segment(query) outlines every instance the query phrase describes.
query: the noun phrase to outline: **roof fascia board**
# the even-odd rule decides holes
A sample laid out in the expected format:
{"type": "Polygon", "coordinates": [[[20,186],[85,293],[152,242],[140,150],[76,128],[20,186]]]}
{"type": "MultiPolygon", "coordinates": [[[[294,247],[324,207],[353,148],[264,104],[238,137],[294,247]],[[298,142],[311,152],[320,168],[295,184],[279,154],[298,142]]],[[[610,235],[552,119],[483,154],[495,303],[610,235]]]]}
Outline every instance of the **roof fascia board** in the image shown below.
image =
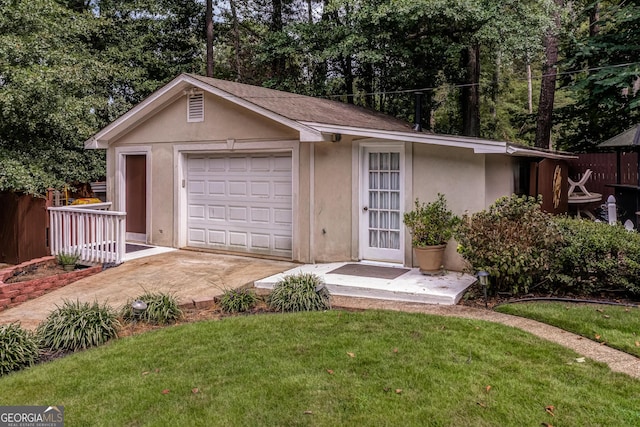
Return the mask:
{"type": "Polygon", "coordinates": [[[540,157],[552,159],[566,160],[567,159],[576,159],[579,157],[576,155],[550,152],[542,151],[509,145],[507,148],[507,153],[514,156],[529,157],[540,157]]]}
{"type": "Polygon", "coordinates": [[[500,153],[505,154],[507,143],[498,141],[491,141],[479,139],[440,135],[436,134],[420,134],[408,132],[390,131],[344,126],[305,122],[305,124],[323,132],[329,134],[341,134],[380,139],[387,139],[400,141],[421,143],[473,149],[475,153],[500,153]]]}

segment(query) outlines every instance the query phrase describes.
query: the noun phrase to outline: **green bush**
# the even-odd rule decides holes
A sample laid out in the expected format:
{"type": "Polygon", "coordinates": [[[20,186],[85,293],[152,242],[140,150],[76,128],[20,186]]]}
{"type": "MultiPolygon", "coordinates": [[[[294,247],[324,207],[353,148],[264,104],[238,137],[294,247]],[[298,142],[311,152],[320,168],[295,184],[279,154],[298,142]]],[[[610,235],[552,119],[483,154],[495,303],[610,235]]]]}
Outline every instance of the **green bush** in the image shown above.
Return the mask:
{"type": "Polygon", "coordinates": [[[541,200],[532,197],[511,195],[513,196],[500,198],[487,210],[464,216],[455,236],[459,244],[458,251],[468,262],[474,271],[484,270],[490,274],[490,289],[499,292],[508,292],[514,294],[527,293],[532,284],[545,280],[549,274],[555,252],[562,240],[561,235],[550,214],[543,212],[540,207],[541,200]]]}
{"type": "Polygon", "coordinates": [[[121,310],[121,315],[123,319],[128,321],[139,320],[154,324],[163,325],[173,323],[182,317],[182,311],[179,307],[176,297],[174,295],[160,292],[156,293],[146,292],[133,300],[126,301],[127,303],[121,310]],[[147,305],[146,311],[137,316],[134,313],[130,303],[136,300],[144,301],[147,305]]]}
{"type": "Polygon", "coordinates": [[[258,300],[258,299],[254,291],[250,289],[229,289],[224,292],[220,299],[220,305],[223,311],[230,313],[245,312],[249,310],[255,306],[258,300]]]}
{"type": "Polygon", "coordinates": [[[19,323],[9,323],[11,324],[0,325],[0,376],[32,365],[38,360],[39,354],[38,342],[35,336],[29,331],[22,328],[19,323]]]}
{"type": "Polygon", "coordinates": [[[293,275],[288,275],[277,282],[267,301],[271,309],[279,311],[288,311],[292,312],[321,310],[330,309],[330,295],[323,281],[319,276],[309,273],[301,273],[293,275]]]}
{"type": "Polygon", "coordinates": [[[403,218],[403,222],[410,230],[412,237],[412,247],[422,247],[446,244],[452,236],[454,231],[460,220],[460,218],[453,214],[447,207],[445,196],[439,193],[435,201],[428,203],[421,203],[416,198],[414,209],[404,214],[403,218]]]}
{"type": "Polygon", "coordinates": [[[65,301],[63,305],[52,312],[48,316],[38,327],[36,332],[39,339],[41,347],[53,351],[74,351],[100,345],[117,336],[117,332],[120,325],[114,310],[105,304],[101,305],[97,302],[89,303],[65,301]]]}
{"type": "Polygon", "coordinates": [[[627,231],[623,226],[611,226],[607,224],[568,218],[556,218],[556,222],[563,236],[564,243],[555,255],[554,260],[555,266],[554,273],[551,277],[556,292],[571,292],[581,294],[593,294],[604,291],[618,291],[623,290],[627,293],[634,295],[640,294],[640,233],[627,231]]]}

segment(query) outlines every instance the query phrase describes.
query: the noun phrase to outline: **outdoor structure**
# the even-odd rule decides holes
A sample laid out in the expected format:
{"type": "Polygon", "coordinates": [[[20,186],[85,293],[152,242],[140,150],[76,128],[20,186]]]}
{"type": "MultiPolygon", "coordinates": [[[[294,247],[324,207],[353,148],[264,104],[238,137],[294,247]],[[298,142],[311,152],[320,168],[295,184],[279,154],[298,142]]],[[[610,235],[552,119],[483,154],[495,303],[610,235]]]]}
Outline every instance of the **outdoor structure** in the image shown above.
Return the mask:
{"type": "Polygon", "coordinates": [[[637,156],[640,155],[640,124],[639,124],[621,133],[598,145],[601,150],[614,150],[616,154],[616,181],[605,185],[614,189],[614,193],[619,207],[622,211],[620,217],[622,222],[629,220],[634,224],[636,228],[640,225],[638,218],[640,214],[640,162],[637,161],[637,156]],[[636,153],[636,161],[635,182],[622,182],[623,175],[621,158],[623,153],[636,153]]]}
{"type": "MultiPolygon", "coordinates": [[[[107,149],[107,199],[116,211],[125,212],[127,240],[162,246],[202,248],[281,258],[307,263],[368,260],[413,266],[411,239],[402,222],[404,212],[411,209],[415,200],[430,201],[443,192],[451,209],[458,214],[483,210],[501,196],[528,192],[529,168],[522,165],[547,159],[564,159],[562,154],[514,145],[506,142],[413,131],[410,124],[352,105],[183,73],[85,142],[86,149],[107,149]]],[[[462,268],[454,246],[450,244],[444,265],[453,271],[462,268]]]]}

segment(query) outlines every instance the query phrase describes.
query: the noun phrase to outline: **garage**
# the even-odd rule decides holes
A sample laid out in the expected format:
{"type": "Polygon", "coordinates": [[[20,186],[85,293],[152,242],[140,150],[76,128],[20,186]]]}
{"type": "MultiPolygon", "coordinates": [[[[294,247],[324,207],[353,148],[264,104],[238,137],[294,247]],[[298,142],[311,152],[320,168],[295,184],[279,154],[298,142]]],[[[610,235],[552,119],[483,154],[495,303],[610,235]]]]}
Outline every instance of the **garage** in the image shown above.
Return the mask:
{"type": "Polygon", "coordinates": [[[217,249],[290,258],[292,254],[292,159],[290,153],[222,155],[218,154],[190,154],[186,156],[187,218],[187,246],[196,248],[217,249]]]}

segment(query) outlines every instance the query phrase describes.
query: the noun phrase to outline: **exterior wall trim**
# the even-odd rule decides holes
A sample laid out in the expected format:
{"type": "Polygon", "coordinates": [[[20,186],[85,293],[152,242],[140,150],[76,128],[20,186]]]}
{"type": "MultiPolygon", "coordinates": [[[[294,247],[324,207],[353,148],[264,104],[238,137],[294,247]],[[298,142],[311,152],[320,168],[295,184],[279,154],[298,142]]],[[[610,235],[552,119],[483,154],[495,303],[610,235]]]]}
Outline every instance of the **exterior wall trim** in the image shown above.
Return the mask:
{"type": "Polygon", "coordinates": [[[150,145],[138,145],[134,146],[123,146],[115,148],[115,160],[116,164],[115,179],[115,192],[114,209],[117,211],[126,212],[126,165],[125,163],[127,155],[145,155],[146,161],[146,187],[145,191],[146,205],[146,222],[145,226],[146,230],[146,235],[145,242],[149,243],[151,231],[152,217],[152,150],[150,145]]]}

